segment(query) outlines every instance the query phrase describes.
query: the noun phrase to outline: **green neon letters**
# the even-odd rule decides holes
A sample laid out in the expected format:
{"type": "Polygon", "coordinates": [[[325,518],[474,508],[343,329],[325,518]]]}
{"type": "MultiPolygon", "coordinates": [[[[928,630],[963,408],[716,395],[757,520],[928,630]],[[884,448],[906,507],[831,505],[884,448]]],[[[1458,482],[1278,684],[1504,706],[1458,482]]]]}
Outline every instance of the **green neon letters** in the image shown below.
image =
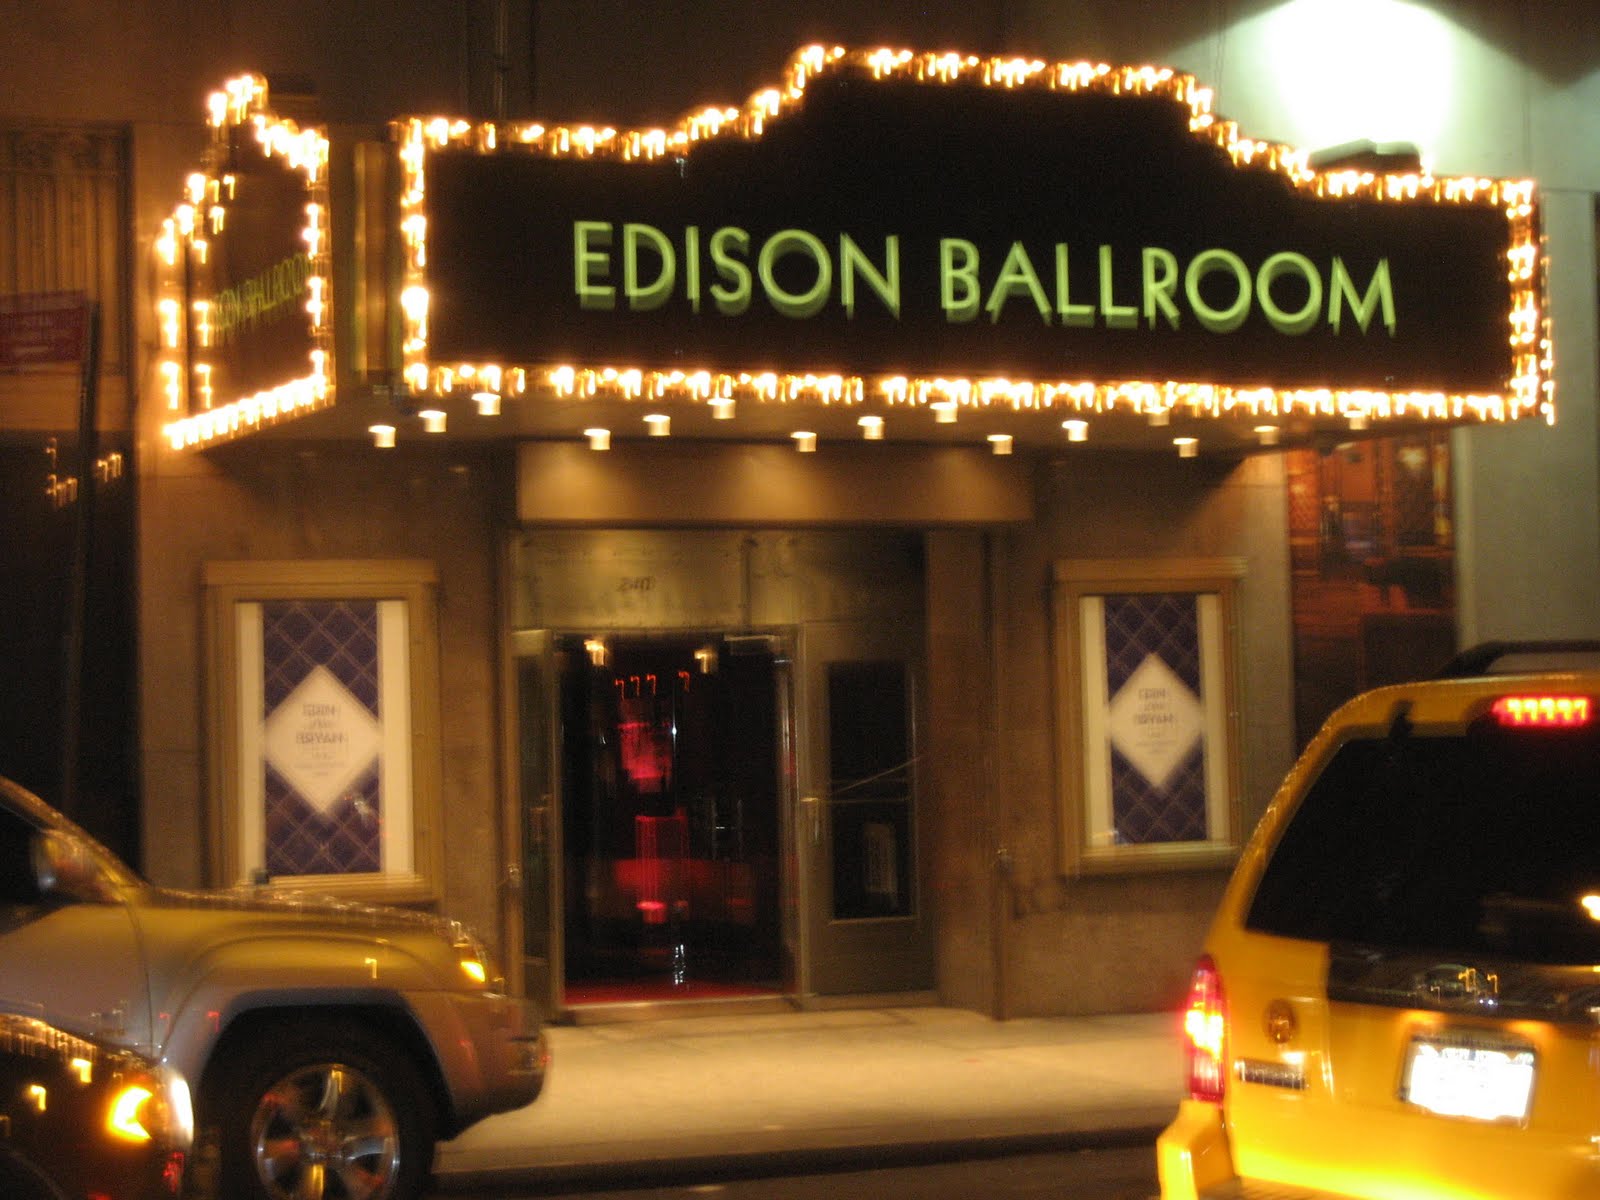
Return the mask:
{"type": "MultiPolygon", "coordinates": [[[[1297,337],[1323,325],[1337,336],[1351,324],[1365,336],[1377,321],[1392,339],[1398,320],[1389,262],[1380,258],[1362,281],[1338,254],[1322,264],[1297,251],[1277,251],[1253,266],[1233,250],[1211,246],[1184,261],[1164,246],[1142,246],[1135,252],[1138,271],[1118,270],[1127,251],[1109,244],[1081,248],[1057,241],[1043,257],[1020,240],[986,263],[979,245],[965,238],[941,237],[932,262],[938,274],[937,317],[948,324],[1016,317],[1019,312],[1044,325],[1081,328],[1176,330],[1191,320],[1209,333],[1231,334],[1256,313],[1278,334],[1297,337]]],[[[619,230],[608,221],[576,221],[573,225],[573,293],[584,310],[650,312],[680,296],[695,314],[707,303],[723,317],[739,317],[758,302],[787,318],[804,321],[835,305],[851,318],[865,305],[900,321],[909,304],[902,293],[902,239],[893,234],[871,247],[842,232],[830,240],[804,229],[784,228],[758,240],[747,229],[725,225],[706,234],[699,226],[686,226],[675,236],[651,224],[627,222],[619,230]]]]}

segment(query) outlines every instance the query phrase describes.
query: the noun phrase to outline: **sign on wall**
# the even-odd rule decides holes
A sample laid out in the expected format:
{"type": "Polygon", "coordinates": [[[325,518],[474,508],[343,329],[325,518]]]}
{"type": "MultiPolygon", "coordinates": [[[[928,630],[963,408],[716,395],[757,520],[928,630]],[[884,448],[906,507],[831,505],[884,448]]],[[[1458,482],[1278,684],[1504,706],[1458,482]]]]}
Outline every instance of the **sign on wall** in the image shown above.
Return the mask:
{"type": "Polygon", "coordinates": [[[0,296],[0,369],[17,369],[56,364],[81,363],[85,355],[90,300],[84,292],[54,291],[0,296]]]}

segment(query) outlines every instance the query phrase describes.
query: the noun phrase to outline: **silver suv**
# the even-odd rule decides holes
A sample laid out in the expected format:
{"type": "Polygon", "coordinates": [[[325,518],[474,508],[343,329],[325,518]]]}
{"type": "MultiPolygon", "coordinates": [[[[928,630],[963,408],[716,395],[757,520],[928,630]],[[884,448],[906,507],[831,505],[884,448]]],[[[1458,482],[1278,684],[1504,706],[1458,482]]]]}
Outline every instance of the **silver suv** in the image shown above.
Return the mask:
{"type": "Polygon", "coordinates": [[[18,786],[0,778],[0,1010],[36,1017],[75,1033],[137,1051],[182,1074],[195,1086],[199,1160],[190,1177],[231,1200],[311,1197],[410,1200],[425,1191],[435,1145],[490,1114],[524,1106],[539,1096],[548,1064],[548,1048],[532,1009],[503,993],[482,944],[459,925],[430,915],[257,888],[205,893],[164,890],[146,883],[66,818],[18,786]]]}

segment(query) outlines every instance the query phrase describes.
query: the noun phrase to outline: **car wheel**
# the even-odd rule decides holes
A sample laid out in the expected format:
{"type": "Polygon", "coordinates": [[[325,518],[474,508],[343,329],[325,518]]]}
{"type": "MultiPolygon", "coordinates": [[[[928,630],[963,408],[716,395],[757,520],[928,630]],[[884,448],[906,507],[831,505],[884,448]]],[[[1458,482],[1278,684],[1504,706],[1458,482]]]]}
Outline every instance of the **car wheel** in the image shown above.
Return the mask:
{"type": "Polygon", "coordinates": [[[65,1193],[61,1190],[29,1162],[14,1154],[6,1147],[0,1145],[0,1195],[9,1200],[66,1200],[65,1193]]]}
{"type": "Polygon", "coordinates": [[[315,1020],[265,1031],[234,1051],[211,1076],[207,1121],[217,1125],[221,1195],[238,1200],[417,1200],[428,1181],[434,1147],[433,1111],[416,1068],[393,1045],[350,1021],[315,1020]]]}

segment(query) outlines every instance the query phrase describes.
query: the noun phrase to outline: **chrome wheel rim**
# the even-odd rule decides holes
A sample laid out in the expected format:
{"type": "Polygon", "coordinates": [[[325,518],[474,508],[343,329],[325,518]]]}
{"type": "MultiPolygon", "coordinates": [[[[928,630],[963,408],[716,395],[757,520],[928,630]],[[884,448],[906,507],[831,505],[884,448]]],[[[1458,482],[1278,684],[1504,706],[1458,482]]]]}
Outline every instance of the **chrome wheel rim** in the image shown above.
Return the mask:
{"type": "Polygon", "coordinates": [[[283,1077],[261,1096],[251,1123],[250,1145],[258,1176],[267,1194],[277,1200],[384,1200],[392,1194],[401,1164],[400,1136],[395,1114],[378,1086],[362,1072],[344,1064],[329,1063],[304,1066],[283,1077]]]}

